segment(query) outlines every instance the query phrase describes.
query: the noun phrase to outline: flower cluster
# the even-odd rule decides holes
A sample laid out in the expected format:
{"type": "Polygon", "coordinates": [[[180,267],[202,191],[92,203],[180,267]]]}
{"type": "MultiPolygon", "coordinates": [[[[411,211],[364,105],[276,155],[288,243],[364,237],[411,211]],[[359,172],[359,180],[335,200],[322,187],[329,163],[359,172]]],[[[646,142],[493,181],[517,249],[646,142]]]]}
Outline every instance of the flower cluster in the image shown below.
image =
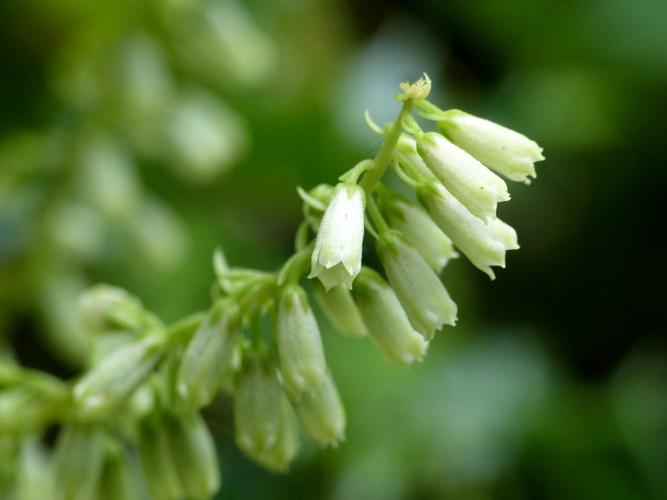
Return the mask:
{"type": "MultiPolygon", "coordinates": [[[[71,389],[63,388],[32,397],[40,411],[29,413],[30,403],[23,401],[22,413],[43,422],[59,419],[63,424],[54,457],[56,488],[67,498],[88,488],[92,497],[99,486],[130,499],[131,462],[125,443],[133,443],[146,484],[155,498],[209,497],[218,489],[219,477],[215,443],[198,412],[223,392],[232,399],[236,444],[249,458],[272,470],[285,471],[299,450],[299,426],[312,441],[323,446],[335,446],[345,438],[346,413],[327,362],[317,321],[304,286],[308,277],[319,306],[337,330],[354,337],[370,337],[387,360],[404,366],[422,359],[437,330],[457,322],[457,308],[438,275],[460,251],[472,264],[493,278],[492,266],[504,267],[506,251],[518,248],[516,231],[496,216],[497,203],[510,200],[505,182],[496,172],[511,180],[526,182],[535,175],[534,162],[542,159],[540,148],[526,137],[493,123],[458,111],[442,111],[427,101],[431,83],[426,76],[415,83],[402,85],[402,109],[396,121],[382,128],[368,122],[385,139],[374,159],[363,160],[342,176],[337,186],[320,185],[309,191],[298,189],[304,204],[304,220],[297,233],[294,255],[275,273],[229,266],[220,250],[214,257],[216,280],[212,307],[167,327],[126,292],[107,286],[94,287],[80,302],[84,318],[96,333],[101,354],[71,389]],[[365,232],[373,236],[382,271],[361,265],[365,232]],[[415,192],[412,198],[389,190],[381,181],[389,167],[415,192]],[[412,116],[412,110],[437,123],[438,132],[424,132],[412,116]]],[[[12,421],[19,428],[32,425],[29,417],[12,421]]]]}

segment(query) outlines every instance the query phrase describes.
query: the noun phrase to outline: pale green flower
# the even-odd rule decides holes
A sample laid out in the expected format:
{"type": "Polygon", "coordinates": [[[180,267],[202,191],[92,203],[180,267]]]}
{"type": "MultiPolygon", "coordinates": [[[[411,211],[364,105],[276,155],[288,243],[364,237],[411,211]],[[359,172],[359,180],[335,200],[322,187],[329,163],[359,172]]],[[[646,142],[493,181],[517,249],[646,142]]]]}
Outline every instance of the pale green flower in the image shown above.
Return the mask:
{"type": "Polygon", "coordinates": [[[450,297],[440,279],[429,266],[421,255],[405,238],[402,234],[394,230],[390,230],[381,234],[377,242],[378,253],[381,259],[389,280],[413,327],[428,339],[443,325],[455,325],[457,317],[457,306],[450,297]]]}
{"type": "Polygon", "coordinates": [[[480,118],[458,110],[451,110],[443,113],[438,124],[439,129],[454,143],[465,150],[487,166],[511,180],[530,184],[530,177],[535,178],[536,174],[534,163],[543,160],[542,149],[537,143],[517,132],[485,119],[480,118]]]}
{"type": "Polygon", "coordinates": [[[319,228],[311,260],[311,269],[310,278],[318,278],[327,290],[337,285],[342,284],[348,288],[352,288],[352,283],[361,268],[362,246],[364,230],[364,192],[357,184],[341,183],[336,188],[326,209],[319,228]]]}
{"type": "Polygon", "coordinates": [[[176,384],[179,395],[192,409],[198,409],[210,403],[221,388],[230,389],[232,377],[240,362],[237,343],[239,327],[238,308],[232,301],[226,300],[215,305],[211,312],[194,334],[187,346],[182,358],[178,372],[176,384]]]}
{"type": "Polygon", "coordinates": [[[242,370],[234,399],[235,440],[240,449],[249,457],[267,468],[278,471],[286,470],[298,451],[299,445],[297,428],[292,409],[278,381],[276,370],[271,366],[262,366],[258,360],[249,360],[242,370]]]}
{"type": "Polygon", "coordinates": [[[491,228],[483,221],[475,216],[457,199],[440,184],[435,182],[429,182],[421,185],[418,189],[418,197],[436,223],[452,240],[457,248],[478,268],[494,280],[495,276],[491,266],[505,267],[505,251],[515,246],[505,234],[508,230],[503,225],[502,229],[497,222],[490,221],[491,228]]]}
{"type": "Polygon", "coordinates": [[[355,337],[363,337],[367,335],[367,330],[360,313],[353,299],[350,291],[345,287],[341,285],[333,287],[327,292],[320,283],[315,283],[314,288],[314,293],[316,298],[324,313],[335,329],[342,333],[355,337]]]}
{"type": "Polygon", "coordinates": [[[317,322],[309,305],[307,297],[303,289],[296,285],[288,285],[282,290],[279,301],[276,329],[276,338],[280,363],[280,369],[284,386],[292,398],[298,400],[304,392],[312,390],[321,384],[327,370],[323,347],[317,322]]]}
{"type": "Polygon", "coordinates": [[[487,220],[496,216],[496,204],[510,199],[505,182],[467,152],[453,144],[439,134],[430,132],[419,137],[417,141],[418,152],[432,172],[457,199],[476,216],[487,220]]]}
{"type": "Polygon", "coordinates": [[[335,446],[345,439],[346,416],[344,408],[331,374],[329,372],[320,385],[313,391],[305,394],[295,405],[296,414],[307,436],[317,443],[323,446],[335,446]]]}
{"type": "Polygon", "coordinates": [[[436,273],[440,273],[451,259],[458,257],[452,242],[433,221],[423,208],[417,206],[397,196],[382,198],[382,205],[383,211],[391,227],[402,233],[419,252],[436,273]]]}
{"type": "Polygon", "coordinates": [[[386,358],[398,364],[407,365],[422,359],[426,352],[428,344],[424,337],[414,330],[395,293],[379,274],[367,268],[363,268],[353,290],[353,294],[371,337],[386,358]]]}

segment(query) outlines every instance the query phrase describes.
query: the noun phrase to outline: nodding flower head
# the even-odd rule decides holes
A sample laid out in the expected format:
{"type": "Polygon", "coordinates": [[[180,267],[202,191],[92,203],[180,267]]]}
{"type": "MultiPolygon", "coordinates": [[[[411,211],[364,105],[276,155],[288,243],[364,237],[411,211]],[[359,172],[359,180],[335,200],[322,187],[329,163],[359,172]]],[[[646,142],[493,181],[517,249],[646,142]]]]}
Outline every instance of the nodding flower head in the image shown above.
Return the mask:
{"type": "Polygon", "coordinates": [[[327,290],[341,284],[350,288],[361,267],[362,247],[364,228],[364,193],[361,187],[348,183],[340,183],[336,188],[327,207],[320,225],[311,259],[311,272],[309,277],[319,279],[327,290]]]}

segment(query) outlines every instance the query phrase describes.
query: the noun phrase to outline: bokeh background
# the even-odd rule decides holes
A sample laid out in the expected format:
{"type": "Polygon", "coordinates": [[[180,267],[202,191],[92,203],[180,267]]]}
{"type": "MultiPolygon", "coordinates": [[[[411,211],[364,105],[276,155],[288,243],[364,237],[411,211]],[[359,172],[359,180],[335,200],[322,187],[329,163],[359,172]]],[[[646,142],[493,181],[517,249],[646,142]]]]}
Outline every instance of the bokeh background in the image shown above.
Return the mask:
{"type": "Polygon", "coordinates": [[[87,342],[76,313],[77,296],[91,284],[101,281],[128,288],[168,322],[209,305],[212,251],[222,244],[231,264],[271,269],[288,257],[301,213],[295,188],[329,181],[378,148],[378,140],[362,123],[366,107],[379,123],[393,118],[399,107],[392,99],[399,81],[416,79],[425,70],[434,82],[432,101],[488,117],[523,132],[543,145],[547,161],[538,164],[538,178],[530,187],[511,185],[512,202],[500,207],[501,216],[517,228],[521,245],[493,283],[461,258],[448,266],[443,277],[460,310],[460,325],[438,334],[424,363],[404,370],[385,363],[369,342],[343,338],[322,321],[328,357],[349,415],[348,438],[338,449],[322,451],[304,441],[303,451],[287,476],[268,473],[253,465],[235,448],[228,401],[222,400],[205,413],[220,445],[223,486],[218,498],[233,499],[596,499],[667,499],[667,301],[665,264],[667,97],[667,3],[662,0],[273,1],[195,0],[93,2],[80,0],[4,0],[0,5],[0,343],[21,362],[69,378],[81,372],[87,342]]]}

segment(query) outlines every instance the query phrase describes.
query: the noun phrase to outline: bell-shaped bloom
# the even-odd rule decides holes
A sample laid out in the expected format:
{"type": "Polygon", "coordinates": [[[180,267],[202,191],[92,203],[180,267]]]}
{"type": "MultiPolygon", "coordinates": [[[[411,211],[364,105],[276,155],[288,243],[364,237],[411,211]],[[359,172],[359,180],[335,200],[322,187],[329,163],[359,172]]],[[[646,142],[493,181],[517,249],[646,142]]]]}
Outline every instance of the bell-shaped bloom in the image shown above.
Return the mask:
{"type": "Polygon", "coordinates": [[[345,439],[346,416],[344,408],[331,374],[328,373],[318,388],[311,392],[305,394],[295,406],[297,416],[307,436],[315,442],[323,446],[335,446],[345,439]]]}
{"type": "Polygon", "coordinates": [[[303,393],[312,390],[320,385],[326,374],[327,368],[320,333],[317,322],[309,305],[307,296],[302,288],[296,285],[288,285],[281,292],[278,307],[276,330],[276,337],[283,385],[292,399],[296,400],[300,399],[303,393]]]}
{"type": "Polygon", "coordinates": [[[157,336],[150,336],[117,348],[105,357],[74,386],[73,392],[74,400],[78,405],[82,414],[89,416],[100,416],[105,414],[122,402],[151,374],[164,352],[164,339],[157,336]]]}
{"type": "Polygon", "coordinates": [[[363,337],[367,335],[367,330],[360,313],[353,299],[350,291],[343,286],[337,286],[332,288],[327,292],[320,283],[315,283],[314,290],[314,294],[322,310],[335,329],[341,333],[354,337],[363,337]]]}
{"type": "Polygon", "coordinates": [[[480,118],[458,110],[451,110],[443,113],[438,125],[439,129],[453,142],[475,157],[484,164],[512,181],[522,182],[529,184],[531,179],[536,177],[534,163],[543,160],[542,149],[536,142],[517,132],[485,119],[480,118]]]}
{"type": "Polygon", "coordinates": [[[208,428],[198,412],[181,414],[165,415],[163,424],[166,428],[169,449],[185,498],[212,498],[220,486],[220,471],[218,462],[216,445],[208,428]]]}
{"type": "Polygon", "coordinates": [[[197,330],[190,340],[182,357],[178,371],[176,385],[179,395],[192,409],[198,409],[210,403],[221,388],[229,389],[235,371],[240,361],[237,340],[239,328],[238,307],[231,301],[225,300],[215,305],[211,312],[197,330]]]}
{"type": "Polygon", "coordinates": [[[355,184],[345,183],[340,183],[336,188],[326,209],[320,225],[311,259],[311,269],[310,278],[318,278],[327,290],[343,283],[349,290],[361,267],[362,247],[364,228],[364,214],[365,198],[363,189],[355,184]]]}
{"type": "Polygon", "coordinates": [[[500,219],[496,218],[487,223],[487,228],[492,237],[503,244],[506,250],[515,250],[519,249],[518,238],[515,229],[500,219]]]}
{"type": "Polygon", "coordinates": [[[455,325],[457,317],[457,307],[449,295],[437,274],[433,271],[415,247],[410,244],[400,232],[393,230],[382,233],[377,241],[377,249],[389,280],[413,327],[428,339],[443,325],[455,325]]]}
{"type": "Polygon", "coordinates": [[[102,500],[116,499],[141,500],[144,496],[144,490],[143,486],[136,476],[135,463],[130,454],[120,442],[113,440],[107,443],[107,451],[102,474],[99,482],[96,496],[94,498],[102,500]]]}
{"type": "Polygon", "coordinates": [[[507,228],[498,224],[497,219],[489,221],[491,228],[483,221],[474,215],[457,199],[440,184],[435,182],[423,183],[418,189],[418,197],[436,223],[452,240],[457,248],[479,269],[494,280],[495,276],[491,266],[505,267],[505,251],[516,246],[516,238],[514,234],[514,244],[510,241],[511,237],[506,236],[508,232],[507,228]]]}
{"type": "Polygon", "coordinates": [[[422,359],[427,350],[428,344],[424,337],[414,330],[402,306],[393,290],[379,274],[367,268],[363,268],[353,290],[353,294],[371,337],[378,347],[388,360],[398,364],[407,365],[422,359]]]}
{"type": "Polygon", "coordinates": [[[451,259],[458,257],[452,242],[433,221],[423,208],[417,206],[397,196],[389,196],[382,199],[383,212],[391,227],[402,233],[419,252],[436,273],[440,273],[451,259]]]}
{"type": "Polygon", "coordinates": [[[275,368],[271,366],[264,366],[257,360],[252,359],[246,362],[241,372],[234,399],[235,440],[240,449],[249,457],[267,468],[278,471],[285,471],[295,456],[299,449],[298,433],[292,409],[279,383],[275,368]]]}
{"type": "Polygon", "coordinates": [[[488,220],[496,216],[496,204],[510,199],[505,182],[476,159],[465,151],[453,144],[443,136],[437,133],[430,132],[423,135],[417,141],[417,148],[420,155],[433,173],[456,198],[477,217],[488,220]]]}
{"type": "Polygon", "coordinates": [[[87,499],[94,498],[102,471],[104,455],[104,436],[101,428],[93,424],[75,423],[67,423],[61,429],[56,444],[53,457],[53,467],[54,489],[58,499],[87,499]]]}

